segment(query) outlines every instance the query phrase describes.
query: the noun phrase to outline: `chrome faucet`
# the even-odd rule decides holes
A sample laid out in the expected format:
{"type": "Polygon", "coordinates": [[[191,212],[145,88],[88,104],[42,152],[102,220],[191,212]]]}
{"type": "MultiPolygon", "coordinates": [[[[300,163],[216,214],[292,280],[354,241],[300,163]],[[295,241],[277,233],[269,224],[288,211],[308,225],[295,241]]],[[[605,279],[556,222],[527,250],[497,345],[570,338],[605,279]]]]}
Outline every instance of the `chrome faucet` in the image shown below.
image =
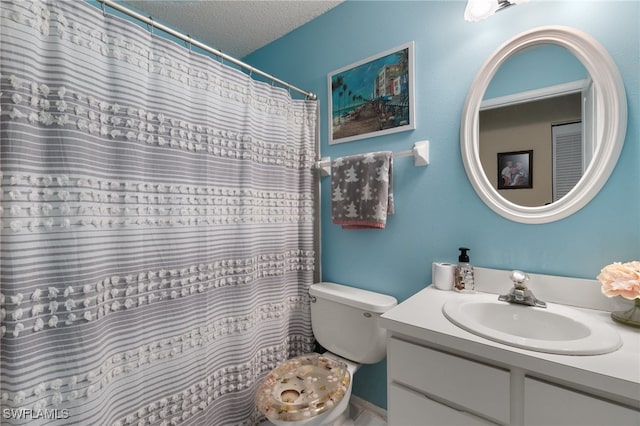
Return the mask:
{"type": "Polygon", "coordinates": [[[509,293],[504,295],[499,296],[498,300],[513,303],[539,307],[543,308],[547,307],[546,303],[538,300],[528,288],[525,282],[529,280],[529,276],[521,271],[515,270],[511,272],[510,278],[513,283],[513,287],[509,293]]]}

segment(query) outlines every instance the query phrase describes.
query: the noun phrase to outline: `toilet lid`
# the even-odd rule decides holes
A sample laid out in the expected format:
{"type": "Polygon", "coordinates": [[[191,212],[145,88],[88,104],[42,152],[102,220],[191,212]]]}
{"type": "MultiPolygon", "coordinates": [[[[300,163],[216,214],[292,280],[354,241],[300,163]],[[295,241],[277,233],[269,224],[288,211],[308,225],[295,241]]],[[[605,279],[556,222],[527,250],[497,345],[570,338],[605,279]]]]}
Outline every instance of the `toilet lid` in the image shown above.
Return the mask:
{"type": "Polygon", "coordinates": [[[258,409],[269,418],[277,420],[292,421],[304,420],[323,413],[339,403],[343,398],[349,387],[351,377],[346,365],[339,361],[331,359],[319,354],[308,354],[290,359],[273,370],[266,378],[259,389],[256,398],[258,409]]]}

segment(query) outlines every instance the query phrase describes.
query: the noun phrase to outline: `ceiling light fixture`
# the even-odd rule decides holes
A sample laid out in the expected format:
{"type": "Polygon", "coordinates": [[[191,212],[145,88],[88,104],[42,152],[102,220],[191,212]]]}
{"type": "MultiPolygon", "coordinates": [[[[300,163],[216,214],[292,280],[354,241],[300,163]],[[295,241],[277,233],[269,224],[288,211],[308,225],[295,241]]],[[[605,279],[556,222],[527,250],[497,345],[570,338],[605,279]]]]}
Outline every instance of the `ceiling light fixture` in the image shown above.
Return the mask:
{"type": "Polygon", "coordinates": [[[527,2],[530,0],[468,0],[464,15],[464,20],[472,22],[476,22],[486,18],[492,15],[496,12],[504,9],[513,5],[527,2]]]}

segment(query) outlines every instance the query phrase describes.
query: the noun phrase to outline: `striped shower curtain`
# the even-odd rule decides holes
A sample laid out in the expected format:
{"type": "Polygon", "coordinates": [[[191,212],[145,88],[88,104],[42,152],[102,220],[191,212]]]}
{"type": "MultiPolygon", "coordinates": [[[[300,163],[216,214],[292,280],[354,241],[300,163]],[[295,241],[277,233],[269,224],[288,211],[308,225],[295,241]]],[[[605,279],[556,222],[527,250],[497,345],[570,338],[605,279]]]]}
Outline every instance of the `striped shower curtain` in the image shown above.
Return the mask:
{"type": "Polygon", "coordinates": [[[314,162],[316,131],[316,102],[292,99],[288,91],[252,80],[245,74],[80,1],[2,0],[0,33],[1,151],[1,245],[0,260],[1,310],[0,387],[3,425],[200,425],[253,424],[261,420],[253,404],[255,390],[267,372],[288,357],[313,350],[307,289],[314,277],[314,162]]]}

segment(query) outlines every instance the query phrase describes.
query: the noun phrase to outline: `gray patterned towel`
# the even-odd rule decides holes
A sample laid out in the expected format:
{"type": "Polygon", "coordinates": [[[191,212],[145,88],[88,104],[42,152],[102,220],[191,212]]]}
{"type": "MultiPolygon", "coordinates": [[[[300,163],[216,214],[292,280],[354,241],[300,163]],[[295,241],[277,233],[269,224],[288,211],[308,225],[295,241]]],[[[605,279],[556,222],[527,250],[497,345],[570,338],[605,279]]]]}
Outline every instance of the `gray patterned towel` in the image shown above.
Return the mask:
{"type": "Polygon", "coordinates": [[[333,223],[341,225],[343,229],[385,229],[387,215],[393,214],[394,208],[392,186],[392,152],[384,151],[339,158],[333,161],[331,167],[332,179],[331,194],[333,223]]]}

